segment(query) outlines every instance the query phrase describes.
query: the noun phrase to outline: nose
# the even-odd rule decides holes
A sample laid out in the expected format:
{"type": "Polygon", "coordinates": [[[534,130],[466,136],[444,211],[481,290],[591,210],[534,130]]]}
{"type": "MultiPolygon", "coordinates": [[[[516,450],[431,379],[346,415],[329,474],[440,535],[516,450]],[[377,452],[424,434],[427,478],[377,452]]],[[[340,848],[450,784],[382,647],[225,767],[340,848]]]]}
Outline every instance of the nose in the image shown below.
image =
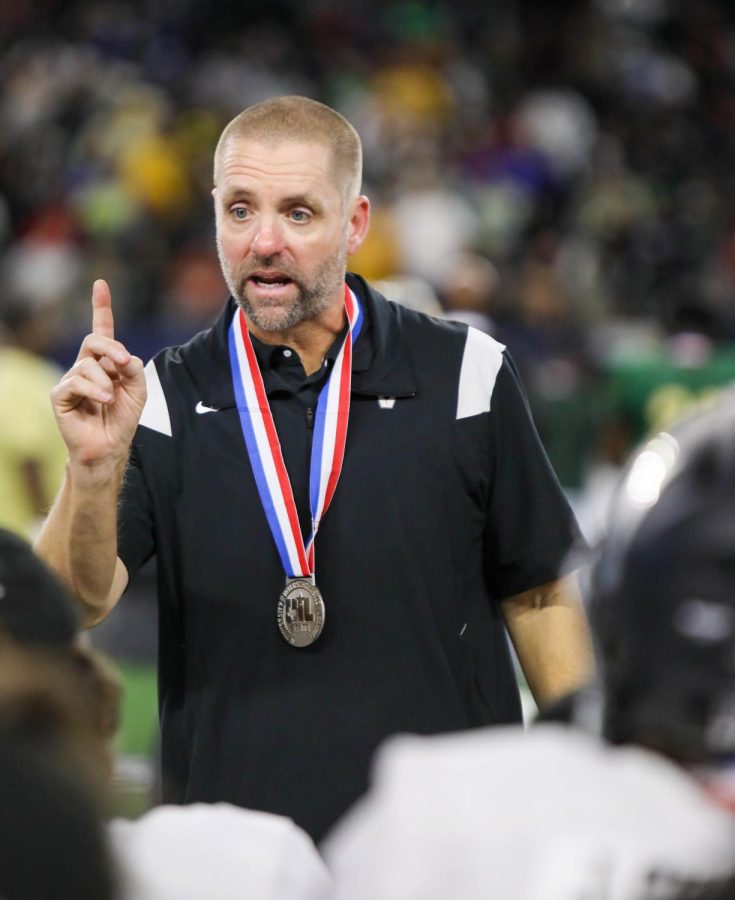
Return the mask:
{"type": "Polygon", "coordinates": [[[259,222],[252,244],[252,250],[258,255],[262,257],[269,257],[278,253],[283,247],[283,233],[277,218],[273,217],[262,217],[259,222]]]}

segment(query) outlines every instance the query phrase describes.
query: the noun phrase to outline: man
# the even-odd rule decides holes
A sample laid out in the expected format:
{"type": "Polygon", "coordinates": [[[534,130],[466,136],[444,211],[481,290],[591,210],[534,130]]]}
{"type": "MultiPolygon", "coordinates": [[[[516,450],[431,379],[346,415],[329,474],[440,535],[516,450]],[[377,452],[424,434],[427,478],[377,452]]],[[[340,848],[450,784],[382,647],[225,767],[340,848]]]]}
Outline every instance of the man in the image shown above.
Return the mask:
{"type": "Polygon", "coordinates": [[[509,896],[517,900],[567,900],[584,897],[617,900],[701,900],[735,895],[735,606],[735,393],[711,409],[652,439],[631,459],[614,501],[607,535],[590,583],[590,613],[601,675],[597,691],[579,691],[576,721],[592,724],[595,701],[604,739],[580,728],[545,723],[525,732],[517,728],[483,729],[462,735],[394,738],[379,754],[373,788],[324,843],[325,856],[335,875],[337,898],[381,900],[445,897],[462,900],[509,896]]]}
{"type": "Polygon", "coordinates": [[[216,148],[213,191],[219,256],[232,297],[215,326],[180,348],[163,352],[145,367],[115,340],[110,293],[102,280],[93,285],[93,332],[84,339],[78,360],[53,393],[53,404],[70,456],[65,483],[36,546],[72,588],[91,626],[110,612],[140,564],[157,554],[160,617],[160,699],[165,800],[232,802],[290,816],[318,839],[365,786],[369,758],[382,739],[397,731],[429,733],[520,719],[520,706],[503,623],[507,624],[536,701],[541,705],[587,678],[589,661],[587,632],[572,584],[555,577],[577,527],[541,447],[510,361],[493,339],[462,326],[439,322],[386,302],[356,276],[345,277],[347,257],[360,246],[368,230],[370,203],[360,190],[362,146],[352,126],[330,108],[301,97],[283,97],[251,107],[228,124],[216,148]]]}

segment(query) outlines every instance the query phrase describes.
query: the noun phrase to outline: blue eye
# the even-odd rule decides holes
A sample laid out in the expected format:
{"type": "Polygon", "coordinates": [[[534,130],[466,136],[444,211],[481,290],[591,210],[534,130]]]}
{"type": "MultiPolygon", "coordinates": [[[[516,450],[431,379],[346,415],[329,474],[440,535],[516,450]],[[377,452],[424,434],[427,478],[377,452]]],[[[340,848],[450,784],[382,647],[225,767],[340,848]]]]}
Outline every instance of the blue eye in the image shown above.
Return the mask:
{"type": "Polygon", "coordinates": [[[236,207],[231,210],[231,213],[235,219],[242,221],[246,219],[248,215],[248,210],[244,207],[236,207]]]}
{"type": "Polygon", "coordinates": [[[299,223],[308,221],[309,215],[305,210],[297,209],[291,211],[291,217],[294,221],[299,223]]]}

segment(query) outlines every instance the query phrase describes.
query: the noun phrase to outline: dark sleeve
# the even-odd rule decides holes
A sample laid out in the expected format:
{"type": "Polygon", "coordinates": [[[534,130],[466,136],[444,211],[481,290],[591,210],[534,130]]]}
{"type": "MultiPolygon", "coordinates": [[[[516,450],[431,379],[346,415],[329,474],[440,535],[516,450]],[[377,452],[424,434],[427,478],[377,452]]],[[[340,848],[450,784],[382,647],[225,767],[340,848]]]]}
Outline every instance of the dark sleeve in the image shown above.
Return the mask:
{"type": "Polygon", "coordinates": [[[551,581],[560,575],[565,559],[582,538],[573,513],[541,442],[533,421],[525,393],[511,358],[506,353],[493,390],[490,413],[492,472],[485,547],[485,565],[489,583],[495,586],[498,598],[507,597],[551,581]]]}
{"type": "Polygon", "coordinates": [[[134,444],[126,472],[119,501],[118,516],[118,555],[125,565],[131,580],[140,568],[155,553],[154,522],[151,498],[135,444],[134,444]]]}

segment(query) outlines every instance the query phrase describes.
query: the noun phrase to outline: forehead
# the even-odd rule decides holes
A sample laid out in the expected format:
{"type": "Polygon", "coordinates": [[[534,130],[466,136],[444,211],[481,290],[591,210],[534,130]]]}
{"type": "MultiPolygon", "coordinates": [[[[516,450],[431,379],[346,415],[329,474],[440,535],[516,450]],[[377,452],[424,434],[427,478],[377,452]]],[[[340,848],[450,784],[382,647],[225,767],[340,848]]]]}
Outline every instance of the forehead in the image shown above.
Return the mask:
{"type": "Polygon", "coordinates": [[[331,190],[336,192],[329,147],[317,142],[278,141],[271,142],[231,137],[221,150],[218,169],[217,187],[223,191],[235,190],[303,192],[307,189],[322,194],[331,190]]]}

